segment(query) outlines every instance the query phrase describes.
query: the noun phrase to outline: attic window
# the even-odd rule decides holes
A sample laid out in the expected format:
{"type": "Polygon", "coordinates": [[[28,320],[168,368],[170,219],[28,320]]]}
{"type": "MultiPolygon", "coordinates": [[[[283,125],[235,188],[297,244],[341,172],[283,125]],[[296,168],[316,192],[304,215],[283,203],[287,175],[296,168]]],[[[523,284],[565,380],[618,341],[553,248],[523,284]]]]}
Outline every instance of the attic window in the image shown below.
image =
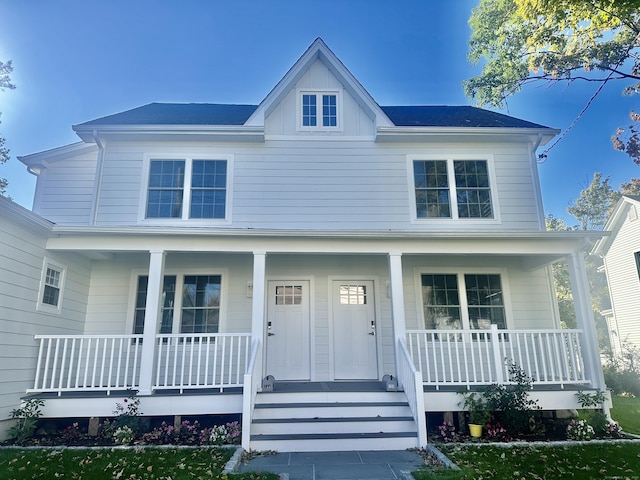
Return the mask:
{"type": "Polygon", "coordinates": [[[299,121],[300,128],[304,130],[315,129],[337,129],[339,126],[339,96],[338,92],[306,92],[300,92],[299,101],[300,123],[299,121]]]}

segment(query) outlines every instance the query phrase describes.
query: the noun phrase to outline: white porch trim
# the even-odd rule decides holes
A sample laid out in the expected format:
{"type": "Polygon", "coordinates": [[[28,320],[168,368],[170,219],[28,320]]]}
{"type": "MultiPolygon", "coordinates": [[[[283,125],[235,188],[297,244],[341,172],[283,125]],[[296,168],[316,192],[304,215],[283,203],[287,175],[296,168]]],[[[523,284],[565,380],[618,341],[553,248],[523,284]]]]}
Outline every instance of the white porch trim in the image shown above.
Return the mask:
{"type": "Polygon", "coordinates": [[[156,336],[159,331],[159,319],[161,315],[163,282],[164,274],[164,267],[166,256],[166,252],[162,250],[155,251],[151,250],[150,255],[147,296],[146,300],[145,319],[142,340],[143,339],[140,372],[140,382],[138,395],[151,395],[153,392],[153,378],[156,344],[156,336]]]}

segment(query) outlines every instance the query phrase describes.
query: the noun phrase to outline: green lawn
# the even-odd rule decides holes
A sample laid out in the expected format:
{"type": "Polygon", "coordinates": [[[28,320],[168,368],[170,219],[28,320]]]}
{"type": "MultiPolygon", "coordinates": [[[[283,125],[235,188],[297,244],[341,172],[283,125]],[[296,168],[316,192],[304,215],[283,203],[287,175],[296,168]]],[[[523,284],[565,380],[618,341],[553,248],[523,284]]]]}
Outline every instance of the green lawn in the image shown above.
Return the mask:
{"type": "MultiPolygon", "coordinates": [[[[0,448],[0,480],[52,479],[56,478],[102,480],[120,479],[124,480],[153,479],[173,480],[222,478],[222,471],[233,453],[234,449],[206,448],[184,449],[169,448],[165,449],[116,449],[112,448],[94,449],[16,449],[0,448]]],[[[273,474],[249,473],[240,475],[229,475],[228,479],[249,480],[277,480],[278,476],[273,474]]]]}
{"type": "Polygon", "coordinates": [[[597,443],[575,446],[561,446],[553,445],[541,447],[522,446],[505,448],[470,444],[447,445],[440,448],[448,457],[462,468],[462,472],[444,469],[415,472],[414,477],[419,480],[436,479],[440,480],[502,479],[543,479],[547,480],[573,478],[586,480],[591,479],[616,478],[625,479],[640,479],[640,444],[632,443],[597,443]]]}
{"type": "Polygon", "coordinates": [[[620,425],[625,432],[640,434],[640,399],[636,397],[627,397],[612,395],[613,407],[611,411],[611,415],[620,425]]]}

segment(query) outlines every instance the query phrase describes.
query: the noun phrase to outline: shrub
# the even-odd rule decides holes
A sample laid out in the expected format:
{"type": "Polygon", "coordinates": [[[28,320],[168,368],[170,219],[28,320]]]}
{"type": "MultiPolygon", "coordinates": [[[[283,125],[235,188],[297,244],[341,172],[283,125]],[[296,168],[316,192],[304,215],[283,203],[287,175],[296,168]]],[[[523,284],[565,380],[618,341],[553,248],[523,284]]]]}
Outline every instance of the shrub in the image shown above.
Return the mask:
{"type": "Polygon", "coordinates": [[[502,426],[500,422],[493,424],[487,424],[487,436],[490,440],[497,441],[509,441],[510,437],[506,429],[502,426]]]}
{"type": "Polygon", "coordinates": [[[482,392],[485,397],[492,410],[499,412],[499,416],[505,429],[512,435],[514,435],[532,430],[532,422],[535,427],[535,410],[539,410],[538,402],[529,398],[529,393],[533,386],[533,380],[515,363],[509,364],[509,376],[510,384],[495,384],[488,387],[482,392]]]}
{"type": "Polygon", "coordinates": [[[614,421],[610,421],[605,425],[604,432],[604,436],[611,438],[619,438],[623,436],[623,431],[618,422],[614,421]]]}
{"type": "Polygon", "coordinates": [[[44,406],[44,400],[35,398],[32,398],[25,401],[22,407],[15,409],[10,412],[12,418],[17,420],[16,424],[8,430],[8,434],[9,438],[14,440],[17,444],[22,445],[34,434],[37,423],[41,415],[41,411],[40,408],[44,406]]]}
{"type": "Polygon", "coordinates": [[[135,435],[133,429],[126,425],[121,427],[117,428],[113,434],[113,439],[116,444],[121,445],[127,445],[133,442],[135,435]]]}
{"type": "Polygon", "coordinates": [[[578,440],[583,441],[590,440],[595,434],[593,427],[590,426],[586,420],[582,419],[573,419],[567,427],[566,432],[567,438],[571,440],[578,440]]]}
{"type": "Polygon", "coordinates": [[[144,443],[160,445],[163,444],[171,444],[176,443],[177,438],[176,431],[173,425],[169,425],[165,422],[161,423],[160,427],[155,428],[150,432],[146,433],[141,437],[144,443]]]}
{"type": "Polygon", "coordinates": [[[62,435],[62,439],[65,445],[72,445],[78,442],[81,436],[78,422],[74,422],[73,424],[68,426],[63,430],[62,435]]]}
{"type": "Polygon", "coordinates": [[[610,353],[604,369],[605,382],[609,388],[619,395],[625,393],[640,396],[640,349],[633,345],[627,343],[623,343],[619,354],[615,355],[610,353]]]}

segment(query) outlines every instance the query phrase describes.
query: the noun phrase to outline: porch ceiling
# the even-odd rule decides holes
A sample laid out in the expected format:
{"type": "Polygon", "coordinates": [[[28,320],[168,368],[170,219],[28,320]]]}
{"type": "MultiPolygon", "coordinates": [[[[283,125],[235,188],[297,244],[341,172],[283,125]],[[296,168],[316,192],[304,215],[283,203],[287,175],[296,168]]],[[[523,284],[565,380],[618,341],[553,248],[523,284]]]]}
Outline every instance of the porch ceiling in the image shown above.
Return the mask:
{"type": "Polygon", "coordinates": [[[211,252],[250,253],[255,252],[301,254],[405,254],[523,256],[528,268],[536,268],[585,249],[591,236],[600,232],[511,232],[505,233],[483,232],[479,233],[459,232],[356,232],[276,231],[195,229],[137,228],[73,228],[55,228],[56,237],[48,239],[46,247],[50,250],[81,252],[95,258],[117,252],[143,252],[156,251],[179,252],[211,252]]]}

